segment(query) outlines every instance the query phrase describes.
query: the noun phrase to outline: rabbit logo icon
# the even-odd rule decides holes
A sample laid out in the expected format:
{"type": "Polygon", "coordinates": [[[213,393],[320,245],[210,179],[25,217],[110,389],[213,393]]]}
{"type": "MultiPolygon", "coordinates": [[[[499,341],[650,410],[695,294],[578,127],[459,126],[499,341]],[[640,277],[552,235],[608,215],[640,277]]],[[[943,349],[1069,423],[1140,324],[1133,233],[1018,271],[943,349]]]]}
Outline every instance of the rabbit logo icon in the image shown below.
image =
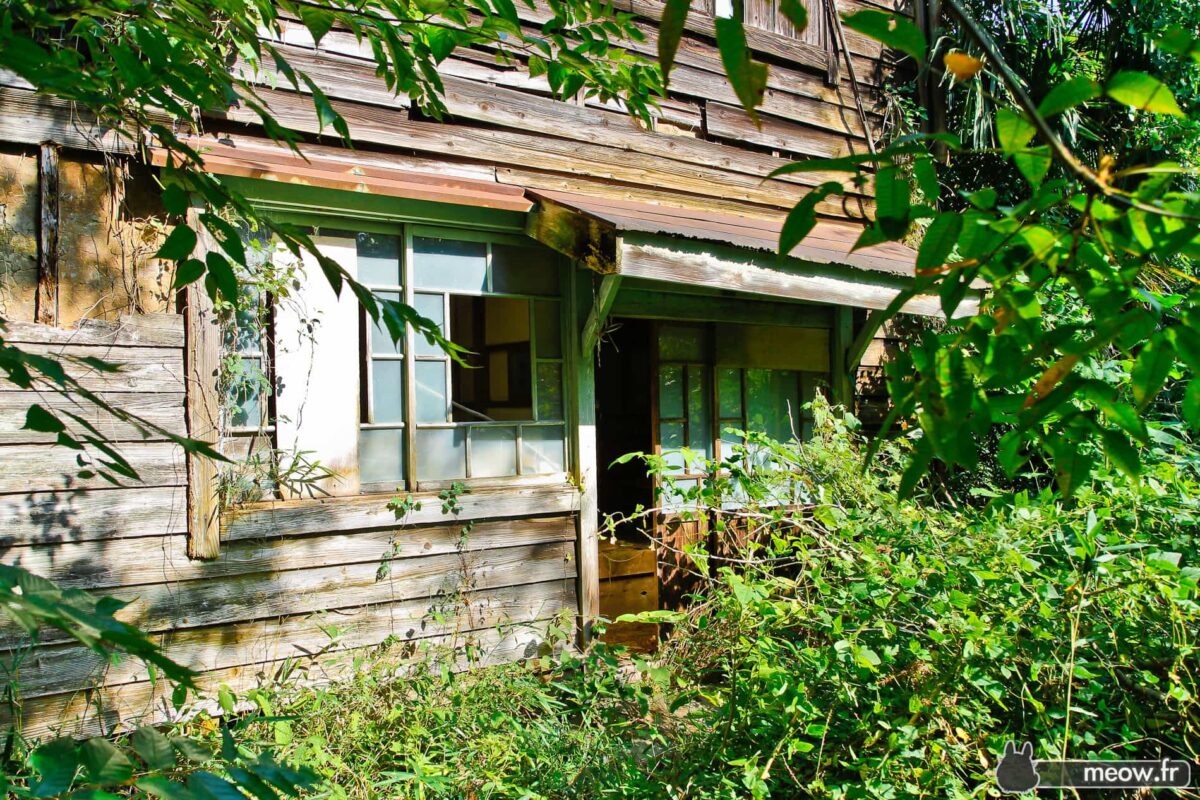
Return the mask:
{"type": "Polygon", "coordinates": [[[1011,740],[1006,745],[1001,759],[996,767],[996,780],[1001,790],[1007,793],[1019,793],[1038,788],[1039,776],[1035,767],[1032,744],[1027,741],[1019,751],[1011,740]]]}

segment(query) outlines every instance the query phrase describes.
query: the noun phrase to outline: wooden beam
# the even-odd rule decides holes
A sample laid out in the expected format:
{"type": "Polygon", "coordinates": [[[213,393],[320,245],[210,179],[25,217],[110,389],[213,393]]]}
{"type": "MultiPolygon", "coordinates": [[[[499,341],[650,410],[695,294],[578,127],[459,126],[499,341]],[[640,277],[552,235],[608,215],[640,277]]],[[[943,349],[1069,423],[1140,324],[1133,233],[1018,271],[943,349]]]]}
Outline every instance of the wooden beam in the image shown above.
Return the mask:
{"type": "Polygon", "coordinates": [[[710,294],[686,293],[682,291],[685,287],[674,287],[653,289],[630,286],[637,279],[625,279],[610,312],[611,316],[702,322],[721,322],[813,328],[830,328],[834,309],[829,306],[810,304],[771,302],[758,298],[737,296],[732,293],[710,294]]]}
{"type": "Polygon", "coordinates": [[[846,358],[846,369],[847,375],[857,370],[868,347],[885,320],[887,316],[883,310],[872,310],[867,316],[862,328],[854,337],[847,349],[846,358]]]}
{"type": "Polygon", "coordinates": [[[580,211],[534,193],[538,201],[533,211],[529,214],[525,232],[531,237],[554,250],[567,256],[581,265],[601,274],[613,274],[619,270],[619,238],[616,228],[613,224],[590,216],[580,211]]]}
{"type": "MultiPolygon", "coordinates": [[[[186,289],[185,332],[185,369],[187,429],[190,437],[215,446],[219,438],[220,402],[218,383],[221,355],[221,331],[212,301],[202,285],[194,283],[186,289]]],[[[210,559],[218,556],[220,544],[220,505],[217,490],[217,464],[211,460],[194,453],[187,453],[188,537],[187,554],[191,559],[210,559]]],[[[187,214],[187,223],[201,236],[200,249],[205,250],[215,246],[200,223],[201,208],[192,207],[187,214]]]]}
{"type": "Polygon", "coordinates": [[[852,340],[853,309],[845,306],[837,306],[834,311],[834,318],[830,338],[831,389],[833,402],[852,410],[852,392],[854,383],[851,374],[855,367],[848,359],[848,349],[852,340]]]}
{"type": "Polygon", "coordinates": [[[59,281],[58,253],[59,243],[59,146],[52,141],[40,143],[38,158],[39,213],[38,222],[38,285],[36,297],[36,321],[41,324],[56,325],[58,321],[59,281]]]}
{"type": "Polygon", "coordinates": [[[604,275],[592,302],[583,330],[581,340],[581,355],[584,359],[593,357],[594,351],[600,340],[600,336],[616,298],[621,281],[621,275],[604,275]]]}

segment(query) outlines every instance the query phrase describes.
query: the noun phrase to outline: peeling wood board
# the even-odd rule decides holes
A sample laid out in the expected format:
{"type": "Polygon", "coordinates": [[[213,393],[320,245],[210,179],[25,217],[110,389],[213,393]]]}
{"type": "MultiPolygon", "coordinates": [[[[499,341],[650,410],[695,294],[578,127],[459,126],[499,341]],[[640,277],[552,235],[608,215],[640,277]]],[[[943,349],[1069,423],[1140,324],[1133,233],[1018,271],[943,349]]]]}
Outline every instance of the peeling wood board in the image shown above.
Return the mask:
{"type": "MultiPolygon", "coordinates": [[[[183,354],[180,348],[95,346],[46,344],[30,344],[22,347],[23,352],[51,357],[60,360],[67,375],[76,379],[83,388],[96,392],[115,392],[122,391],[178,393],[183,391],[183,354]],[[108,371],[74,360],[84,358],[99,359],[119,367],[118,371],[108,371]]],[[[24,391],[24,388],[0,378],[0,391],[24,391]]]]}
{"type": "MultiPolygon", "coordinates": [[[[5,448],[4,458],[0,462],[0,494],[104,488],[114,485],[98,475],[90,477],[79,477],[80,467],[76,461],[77,451],[58,445],[26,445],[5,448]]],[[[182,486],[186,480],[183,449],[170,442],[150,443],[127,443],[119,446],[118,450],[139,475],[139,480],[123,479],[123,486],[182,486]]]]}
{"type": "MultiPolygon", "coordinates": [[[[74,396],[48,392],[0,392],[0,445],[33,444],[53,444],[57,434],[23,430],[28,409],[36,403],[58,416],[70,433],[81,434],[87,430],[65,414],[78,415],[92,425],[111,442],[150,441],[164,441],[162,435],[122,420],[95,404],[74,396]]],[[[117,410],[130,413],[175,435],[185,435],[183,393],[157,393],[116,392],[100,394],[101,399],[117,410]]]]}
{"type": "Polygon", "coordinates": [[[181,485],[149,488],[109,488],[45,491],[0,496],[0,552],[7,554],[10,548],[35,544],[55,544],[140,537],[156,537],[185,533],[187,529],[185,488],[181,485]]]}
{"type": "Polygon", "coordinates": [[[7,343],[122,347],[127,346],[184,347],[184,336],[182,315],[176,314],[123,315],[118,321],[81,320],[75,328],[62,328],[29,322],[5,321],[3,335],[7,343]]]}

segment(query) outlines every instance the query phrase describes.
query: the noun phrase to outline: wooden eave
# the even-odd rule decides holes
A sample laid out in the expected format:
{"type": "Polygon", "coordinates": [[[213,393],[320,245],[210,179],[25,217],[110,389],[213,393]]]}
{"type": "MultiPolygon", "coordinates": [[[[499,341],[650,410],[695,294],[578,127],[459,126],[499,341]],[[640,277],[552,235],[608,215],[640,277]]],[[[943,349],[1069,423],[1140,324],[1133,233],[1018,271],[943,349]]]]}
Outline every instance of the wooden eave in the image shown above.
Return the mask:
{"type": "MultiPolygon", "coordinates": [[[[529,191],[538,204],[528,217],[527,234],[599,273],[736,291],[785,299],[830,303],[877,310],[887,308],[914,276],[915,251],[893,242],[854,251],[853,246],[863,228],[856,224],[821,220],[806,239],[784,257],[775,252],[785,216],[743,216],[549,191],[529,191]]],[[[938,297],[914,297],[904,308],[905,312],[933,316],[943,315],[938,297]]],[[[964,313],[974,308],[975,300],[965,301],[961,309],[964,313]]]]}

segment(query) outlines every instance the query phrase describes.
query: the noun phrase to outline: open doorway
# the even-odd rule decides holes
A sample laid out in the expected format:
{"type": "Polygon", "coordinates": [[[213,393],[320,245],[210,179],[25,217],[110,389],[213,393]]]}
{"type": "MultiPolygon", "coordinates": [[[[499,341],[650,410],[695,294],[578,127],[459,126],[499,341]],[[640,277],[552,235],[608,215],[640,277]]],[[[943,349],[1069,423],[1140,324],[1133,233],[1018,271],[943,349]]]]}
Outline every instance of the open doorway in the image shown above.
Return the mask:
{"type": "MultiPolygon", "coordinates": [[[[652,350],[654,339],[653,323],[646,320],[618,318],[612,321],[598,349],[595,385],[597,432],[598,502],[600,514],[632,514],[638,505],[649,508],[653,501],[653,484],[641,460],[613,466],[614,460],[629,452],[651,452],[653,448],[652,389],[652,350]]],[[[645,541],[634,525],[616,532],[619,538],[645,541]]]]}

